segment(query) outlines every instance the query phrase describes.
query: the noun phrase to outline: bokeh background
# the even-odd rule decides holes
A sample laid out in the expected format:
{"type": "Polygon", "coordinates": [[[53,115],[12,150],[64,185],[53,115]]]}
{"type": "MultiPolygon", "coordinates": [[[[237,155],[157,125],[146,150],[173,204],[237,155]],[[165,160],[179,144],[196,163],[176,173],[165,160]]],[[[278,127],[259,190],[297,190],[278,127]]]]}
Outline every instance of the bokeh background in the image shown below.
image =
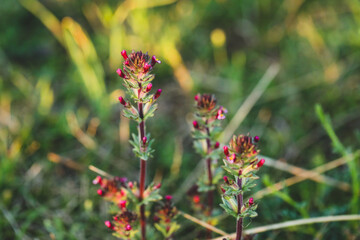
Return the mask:
{"type": "MultiPolygon", "coordinates": [[[[259,174],[263,176],[254,192],[277,183],[282,189],[270,194],[259,196],[259,215],[247,228],[303,218],[345,214],[359,214],[360,205],[359,201],[360,89],[360,3],[356,0],[283,0],[275,1],[253,0],[128,0],[122,1],[106,0],[2,0],[0,8],[0,239],[114,239],[102,222],[109,218],[106,205],[96,193],[96,187],[90,183],[97,174],[87,169],[90,164],[114,175],[125,176],[132,180],[138,179],[138,160],[133,156],[128,141],[130,131],[136,131],[136,126],[121,116],[117,97],[125,93],[115,69],[122,64],[121,50],[142,50],[161,59],[163,64],[156,66],[154,88],[164,89],[155,117],[147,121],[147,130],[156,140],[154,158],[149,162],[148,181],[155,179],[163,181],[163,194],[174,194],[179,210],[192,214],[186,193],[203,169],[200,158],[192,149],[191,128],[193,97],[198,92],[215,93],[219,103],[229,110],[224,124],[225,132],[220,141],[225,145],[232,133],[250,133],[261,137],[261,153],[269,159],[259,174]],[[300,182],[293,185],[283,181],[296,175],[300,177],[300,182]],[[303,169],[316,169],[317,180],[309,180],[309,173],[303,169]],[[330,168],[328,163],[340,159],[330,168]]],[[[321,223],[257,234],[256,239],[359,239],[359,221],[347,222],[321,223]]],[[[175,239],[195,239],[203,228],[180,216],[178,220],[183,225],[175,239]]],[[[234,219],[222,216],[217,226],[230,233],[235,231],[234,219]]]]}

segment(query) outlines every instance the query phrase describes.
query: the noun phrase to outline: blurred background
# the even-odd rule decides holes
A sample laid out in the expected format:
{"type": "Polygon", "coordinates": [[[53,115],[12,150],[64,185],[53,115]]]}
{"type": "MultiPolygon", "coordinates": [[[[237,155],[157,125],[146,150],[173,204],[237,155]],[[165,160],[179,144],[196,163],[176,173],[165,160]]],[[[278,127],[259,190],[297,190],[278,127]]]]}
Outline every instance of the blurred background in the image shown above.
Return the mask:
{"type": "MultiPolygon", "coordinates": [[[[132,181],[138,178],[138,160],[133,156],[128,140],[131,131],[136,131],[136,126],[120,115],[121,107],[116,98],[124,93],[121,80],[114,71],[122,64],[121,50],[141,50],[159,58],[163,63],[155,67],[156,78],[152,86],[164,89],[155,117],[146,122],[147,130],[156,140],[154,158],[149,161],[148,182],[154,179],[163,182],[162,193],[174,195],[179,210],[192,214],[186,194],[204,168],[200,158],[193,149],[191,135],[193,97],[198,92],[216,94],[219,103],[228,109],[221,143],[226,144],[232,134],[249,133],[261,137],[260,151],[268,160],[259,173],[262,177],[254,192],[265,189],[256,196],[259,201],[258,215],[247,228],[303,218],[345,214],[359,214],[360,205],[359,200],[360,90],[360,3],[355,0],[334,1],[286,0],[274,1],[252,0],[129,0],[123,1],[107,0],[1,0],[0,8],[0,239],[114,239],[102,222],[108,219],[107,206],[96,193],[97,188],[90,183],[97,174],[87,169],[91,164],[113,175],[126,176],[132,181]],[[273,193],[269,191],[275,187],[281,189],[273,193]],[[316,112],[315,103],[320,104],[316,112]]],[[[333,222],[283,229],[258,234],[254,239],[359,239],[359,222],[333,222]]],[[[175,239],[197,239],[197,233],[204,228],[180,216],[178,221],[182,226],[175,239]]],[[[235,231],[234,218],[223,216],[216,226],[229,233],[235,231]]]]}

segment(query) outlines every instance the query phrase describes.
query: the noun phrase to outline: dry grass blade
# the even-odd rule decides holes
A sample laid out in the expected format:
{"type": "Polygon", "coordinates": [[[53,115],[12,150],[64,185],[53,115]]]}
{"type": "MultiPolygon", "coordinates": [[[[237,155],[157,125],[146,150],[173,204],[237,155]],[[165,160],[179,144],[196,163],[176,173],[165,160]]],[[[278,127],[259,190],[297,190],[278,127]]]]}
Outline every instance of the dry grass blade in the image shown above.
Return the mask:
{"type": "Polygon", "coordinates": [[[89,167],[89,171],[90,170],[98,174],[108,178],[114,178],[114,176],[96,167],[92,165],[90,165],[89,167]]]}
{"type": "Polygon", "coordinates": [[[351,189],[350,185],[348,183],[342,182],[332,178],[325,176],[324,176],[317,172],[316,171],[308,170],[295,166],[279,160],[272,159],[268,157],[263,156],[259,156],[266,160],[266,165],[283,171],[288,172],[294,175],[302,177],[306,177],[306,179],[310,179],[316,182],[322,183],[328,185],[338,188],[344,191],[350,191],[351,189]]]}
{"type": "Polygon", "coordinates": [[[194,217],[188,214],[184,213],[180,211],[179,210],[179,214],[183,216],[185,218],[201,226],[202,226],[207,229],[224,236],[229,234],[209,224],[194,217]]]}
{"type": "Polygon", "coordinates": [[[280,69],[279,65],[277,63],[273,63],[267,70],[256,86],[251,93],[240,107],[230,122],[225,129],[222,136],[222,142],[227,142],[230,138],[231,136],[239,126],[253,107],[264,92],[273,79],[275,78],[278,73],[280,69]]]}
{"type": "Polygon", "coordinates": [[[83,171],[85,168],[84,166],[72,160],[73,159],[63,157],[55,153],[50,152],[47,156],[49,161],[56,163],[60,163],[72,169],[79,171],[83,171]]]}
{"type": "MultiPolygon", "coordinates": [[[[309,177],[309,175],[305,175],[303,176],[296,176],[292,177],[280,182],[276,183],[273,185],[269,187],[263,189],[255,193],[253,197],[256,199],[260,199],[266,195],[273,193],[275,190],[278,191],[284,188],[295,184],[310,178],[309,177]]],[[[348,160],[342,157],[320,166],[315,168],[311,170],[313,172],[322,173],[340,166],[346,164],[348,160]]],[[[353,156],[354,155],[350,153],[349,157],[353,156]]],[[[354,153],[354,154],[358,154],[358,152],[354,153]]]]}
{"type": "MultiPolygon", "coordinates": [[[[268,231],[286,228],[317,223],[335,222],[344,221],[355,221],[360,220],[360,215],[339,215],[337,216],[328,216],[312,218],[293,220],[275,224],[267,225],[250,229],[246,230],[245,231],[244,233],[248,235],[250,234],[254,234],[268,231]]],[[[236,233],[231,234],[222,236],[218,238],[214,238],[213,240],[221,240],[225,238],[223,237],[229,237],[230,239],[235,237],[236,233]]]]}

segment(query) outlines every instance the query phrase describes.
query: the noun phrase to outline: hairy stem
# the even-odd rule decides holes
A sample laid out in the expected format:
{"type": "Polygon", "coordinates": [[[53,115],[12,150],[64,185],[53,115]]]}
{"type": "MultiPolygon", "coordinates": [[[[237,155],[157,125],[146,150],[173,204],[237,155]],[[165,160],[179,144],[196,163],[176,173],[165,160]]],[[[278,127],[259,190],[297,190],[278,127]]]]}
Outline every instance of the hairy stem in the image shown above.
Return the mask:
{"type": "MultiPolygon", "coordinates": [[[[243,218],[241,218],[237,220],[236,237],[235,239],[237,240],[241,240],[243,227],[243,218]]],[[[241,213],[241,209],[243,204],[243,196],[241,192],[237,197],[238,208],[238,212],[236,213],[240,214],[241,213]]],[[[237,182],[240,190],[241,188],[242,190],[242,178],[238,178],[237,182]]]]}
{"type": "MultiPolygon", "coordinates": [[[[139,194],[139,200],[142,201],[145,188],[146,168],[146,161],[142,159],[140,159],[140,173],[139,194]]],[[[143,103],[139,102],[138,105],[139,116],[142,120],[139,124],[139,130],[138,128],[139,134],[139,140],[141,146],[142,144],[142,140],[145,135],[145,125],[143,120],[144,116],[143,111],[143,103]]],[[[140,218],[141,232],[142,240],[146,240],[146,221],[145,210],[145,206],[143,203],[140,207],[140,218]]]]}

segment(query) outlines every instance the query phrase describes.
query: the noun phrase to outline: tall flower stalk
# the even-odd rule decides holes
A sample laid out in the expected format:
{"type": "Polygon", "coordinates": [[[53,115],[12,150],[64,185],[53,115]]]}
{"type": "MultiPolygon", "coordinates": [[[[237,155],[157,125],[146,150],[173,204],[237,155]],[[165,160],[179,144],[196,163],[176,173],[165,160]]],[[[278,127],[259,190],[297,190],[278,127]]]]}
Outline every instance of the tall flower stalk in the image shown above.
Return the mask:
{"type": "Polygon", "coordinates": [[[200,179],[197,184],[199,192],[207,192],[206,214],[209,218],[212,216],[214,200],[214,193],[215,185],[221,177],[221,169],[216,169],[217,162],[220,158],[221,150],[219,150],[220,143],[215,140],[221,131],[221,121],[226,118],[224,115],[226,111],[223,107],[217,105],[217,101],[214,95],[206,94],[197,94],[195,97],[195,111],[193,125],[194,129],[193,133],[195,150],[205,159],[206,172],[205,176],[200,177],[200,179]]]}
{"type": "Polygon", "coordinates": [[[249,136],[240,135],[238,136],[233,136],[228,146],[224,146],[223,150],[224,150],[225,157],[223,160],[224,164],[223,168],[227,172],[229,176],[225,175],[223,178],[224,182],[221,187],[222,191],[222,199],[223,203],[221,205],[227,213],[233,216],[237,219],[236,228],[236,240],[241,240],[243,229],[243,220],[246,216],[252,218],[257,216],[256,210],[257,206],[251,197],[244,202],[244,193],[248,191],[255,186],[254,180],[260,178],[253,173],[256,171],[264,164],[265,160],[261,159],[259,160],[257,156],[259,152],[257,148],[257,144],[259,141],[258,135],[253,138],[249,136]]]}
{"type": "MultiPolygon", "coordinates": [[[[138,136],[133,135],[133,141],[131,141],[135,153],[140,159],[140,168],[139,191],[138,199],[141,203],[144,199],[144,195],[146,180],[146,164],[152,152],[151,147],[150,135],[146,135],[145,122],[147,118],[152,117],[154,112],[157,108],[156,100],[158,99],[162,91],[161,89],[158,89],[155,94],[150,94],[152,87],[151,81],[155,78],[151,71],[155,64],[161,62],[154,56],[150,58],[148,54],[133,51],[129,56],[125,50],[121,53],[124,59],[123,69],[117,69],[118,74],[124,81],[124,85],[131,98],[133,103],[137,105],[137,108],[132,105],[131,101],[126,101],[123,97],[119,97],[119,101],[125,108],[123,111],[124,116],[130,118],[138,123],[138,136]]],[[[145,205],[143,202],[140,206],[140,217],[141,235],[143,240],[146,240],[146,226],[145,205]]]]}

